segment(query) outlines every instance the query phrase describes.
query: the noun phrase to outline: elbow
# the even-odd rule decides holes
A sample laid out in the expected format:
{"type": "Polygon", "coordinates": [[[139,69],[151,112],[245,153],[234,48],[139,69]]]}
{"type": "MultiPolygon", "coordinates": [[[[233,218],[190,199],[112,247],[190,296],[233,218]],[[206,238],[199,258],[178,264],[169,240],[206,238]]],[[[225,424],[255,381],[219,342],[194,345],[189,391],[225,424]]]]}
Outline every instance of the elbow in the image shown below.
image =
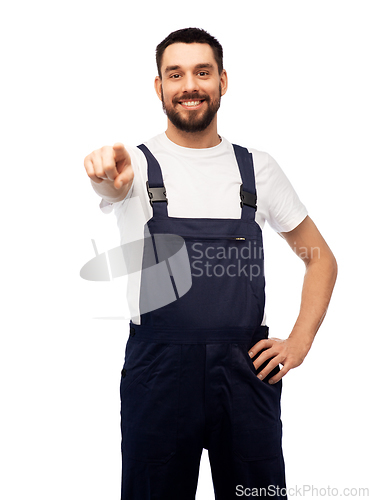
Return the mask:
{"type": "Polygon", "coordinates": [[[336,259],[334,255],[332,253],[332,258],[331,263],[333,279],[334,284],[337,278],[338,272],[338,264],[336,259]]]}
{"type": "Polygon", "coordinates": [[[312,258],[305,260],[306,268],[306,272],[311,268],[315,268],[319,270],[322,276],[326,276],[329,281],[334,285],[336,281],[338,272],[338,264],[336,259],[334,255],[328,247],[324,252],[319,252],[312,258]]]}
{"type": "Polygon", "coordinates": [[[332,285],[333,288],[334,286],[337,278],[338,270],[338,264],[336,259],[333,253],[332,253],[330,249],[320,260],[321,266],[321,271],[323,275],[326,275],[329,281],[332,285]]]}

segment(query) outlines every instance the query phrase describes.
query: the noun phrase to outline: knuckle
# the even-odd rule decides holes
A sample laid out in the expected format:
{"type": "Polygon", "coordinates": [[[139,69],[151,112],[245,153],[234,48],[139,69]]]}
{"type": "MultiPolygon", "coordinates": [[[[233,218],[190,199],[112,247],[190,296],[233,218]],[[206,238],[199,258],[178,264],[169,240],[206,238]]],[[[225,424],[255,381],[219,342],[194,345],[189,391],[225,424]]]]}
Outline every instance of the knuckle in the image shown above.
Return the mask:
{"type": "Polygon", "coordinates": [[[103,157],[104,156],[110,155],[113,156],[114,151],[112,146],[103,146],[100,150],[100,151],[103,157]]]}
{"type": "Polygon", "coordinates": [[[85,157],[84,162],[84,166],[86,170],[91,170],[91,168],[93,164],[91,158],[91,156],[89,155],[85,157]]]}

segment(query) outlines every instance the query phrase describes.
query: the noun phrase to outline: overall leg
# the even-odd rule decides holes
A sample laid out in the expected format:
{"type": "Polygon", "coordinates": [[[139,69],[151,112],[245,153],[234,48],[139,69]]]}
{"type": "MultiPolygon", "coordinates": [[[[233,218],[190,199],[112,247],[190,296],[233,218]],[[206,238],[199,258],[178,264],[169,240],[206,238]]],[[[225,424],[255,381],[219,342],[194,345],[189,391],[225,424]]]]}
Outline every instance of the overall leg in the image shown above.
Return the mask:
{"type": "Polygon", "coordinates": [[[121,382],[122,477],[122,487],[121,500],[194,500],[197,486],[200,459],[203,447],[204,417],[203,390],[204,362],[204,346],[200,345],[161,344],[129,340],[123,370],[124,375],[121,382]]]}
{"type": "Polygon", "coordinates": [[[281,385],[272,385],[258,379],[253,363],[248,354],[248,344],[214,344],[207,346],[207,368],[206,399],[207,433],[209,445],[209,455],[216,500],[230,500],[241,496],[241,492],[247,490],[252,497],[252,491],[258,492],[258,498],[272,498],[285,499],[285,471],[281,443],[280,399],[281,385]]]}

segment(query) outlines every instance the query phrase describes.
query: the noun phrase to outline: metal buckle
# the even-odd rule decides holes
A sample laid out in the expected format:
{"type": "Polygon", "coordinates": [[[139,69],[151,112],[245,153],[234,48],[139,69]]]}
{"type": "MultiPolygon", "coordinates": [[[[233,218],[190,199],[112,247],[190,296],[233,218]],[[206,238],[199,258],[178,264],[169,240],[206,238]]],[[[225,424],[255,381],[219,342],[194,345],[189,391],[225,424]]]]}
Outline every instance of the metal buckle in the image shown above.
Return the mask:
{"type": "Polygon", "coordinates": [[[166,196],[166,191],[164,186],[160,187],[149,187],[149,183],[147,180],[146,187],[147,185],[147,190],[149,197],[149,201],[152,207],[154,202],[161,202],[166,201],[164,202],[168,203],[168,200],[166,196]]]}

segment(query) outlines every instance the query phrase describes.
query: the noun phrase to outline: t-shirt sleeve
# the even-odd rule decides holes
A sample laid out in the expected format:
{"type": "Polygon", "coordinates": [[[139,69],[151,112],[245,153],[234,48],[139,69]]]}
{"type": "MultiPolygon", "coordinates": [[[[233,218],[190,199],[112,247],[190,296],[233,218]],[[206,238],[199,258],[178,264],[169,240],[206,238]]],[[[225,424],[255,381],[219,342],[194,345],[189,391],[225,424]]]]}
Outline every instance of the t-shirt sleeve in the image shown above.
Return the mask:
{"type": "Polygon", "coordinates": [[[305,218],[308,214],[306,207],[301,201],[298,195],[287,177],[276,161],[268,154],[268,167],[267,171],[268,175],[267,192],[268,209],[266,218],[270,226],[277,232],[289,232],[296,228],[305,218]]]}
{"type": "Polygon", "coordinates": [[[101,199],[99,206],[102,212],[106,214],[108,214],[112,212],[113,208],[113,203],[108,202],[102,198],[101,199]]]}
{"type": "Polygon", "coordinates": [[[124,199],[117,202],[109,202],[102,198],[101,199],[99,206],[101,210],[104,214],[108,214],[110,213],[121,205],[127,200],[131,197],[133,189],[133,183],[125,198],[124,199]]]}

